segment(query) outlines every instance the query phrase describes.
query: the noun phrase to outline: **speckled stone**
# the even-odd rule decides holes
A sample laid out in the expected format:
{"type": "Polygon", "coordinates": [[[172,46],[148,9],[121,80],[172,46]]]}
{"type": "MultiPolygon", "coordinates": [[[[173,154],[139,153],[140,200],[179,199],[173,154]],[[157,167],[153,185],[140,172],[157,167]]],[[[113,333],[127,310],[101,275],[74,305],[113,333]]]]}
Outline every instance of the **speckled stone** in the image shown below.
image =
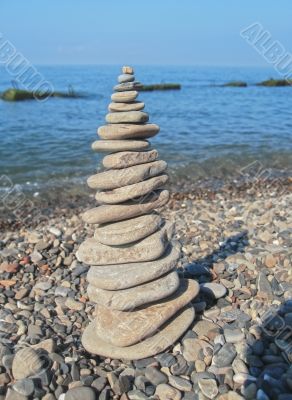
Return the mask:
{"type": "Polygon", "coordinates": [[[121,169],[132,166],[146,163],[154,161],[158,158],[158,154],[157,150],[151,150],[147,151],[142,151],[138,152],[134,151],[125,151],[117,153],[107,155],[104,157],[102,162],[104,167],[108,169],[121,169]]]}
{"type": "Polygon", "coordinates": [[[169,199],[169,192],[166,190],[157,190],[152,193],[145,201],[140,202],[131,201],[116,205],[102,205],[93,209],[86,211],[82,216],[84,222],[91,224],[102,224],[106,223],[119,221],[136,217],[150,212],[165,205],[169,199]]]}
{"type": "Polygon", "coordinates": [[[115,246],[119,245],[123,245],[135,242],[144,238],[148,236],[158,230],[158,228],[163,226],[163,219],[157,214],[153,213],[144,215],[131,219],[114,223],[102,225],[99,225],[95,232],[94,237],[102,244],[115,246]]]}
{"type": "Polygon", "coordinates": [[[108,290],[118,290],[136,286],[155,279],[167,273],[175,268],[180,255],[180,249],[179,245],[174,243],[175,244],[169,245],[162,257],[156,260],[148,262],[134,263],[112,265],[109,269],[105,265],[99,266],[92,266],[89,271],[87,277],[88,282],[96,287],[108,290]]]}
{"type": "Polygon", "coordinates": [[[86,328],[82,337],[82,344],[88,352],[106,357],[130,360],[137,360],[152,356],[152,355],[157,354],[163,351],[175,342],[187,329],[193,321],[195,314],[192,306],[189,306],[182,310],[164,325],[161,328],[158,333],[134,345],[125,347],[117,347],[102,340],[95,334],[95,325],[94,321],[86,328]]]}
{"type": "Polygon", "coordinates": [[[145,196],[150,193],[157,189],[162,187],[168,180],[168,175],[164,174],[136,183],[111,190],[103,191],[98,191],[95,196],[95,199],[101,204],[116,204],[120,203],[134,199],[138,197],[145,196]]]}
{"type": "MultiPolygon", "coordinates": [[[[106,125],[104,125],[98,128],[98,134],[102,140],[109,140],[116,141],[114,140],[135,139],[145,139],[150,138],[156,135],[159,131],[159,126],[155,124],[148,124],[126,123],[113,123],[106,125]]],[[[133,111],[128,113],[112,113],[113,117],[109,117],[116,120],[121,120],[121,118],[117,118],[121,115],[125,116],[126,114],[128,115],[132,114],[134,123],[134,117],[141,116],[146,120],[145,115],[148,115],[140,111],[133,111]]],[[[130,117],[126,118],[124,118],[130,120],[130,117]]]]}

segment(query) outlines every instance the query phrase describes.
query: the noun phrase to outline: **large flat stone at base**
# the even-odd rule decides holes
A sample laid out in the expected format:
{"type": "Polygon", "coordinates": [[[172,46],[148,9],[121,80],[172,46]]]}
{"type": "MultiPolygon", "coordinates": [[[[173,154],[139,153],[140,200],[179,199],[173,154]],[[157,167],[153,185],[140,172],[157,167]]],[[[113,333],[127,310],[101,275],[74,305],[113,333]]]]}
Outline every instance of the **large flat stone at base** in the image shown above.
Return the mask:
{"type": "Polygon", "coordinates": [[[165,254],[160,258],[154,261],[135,263],[113,265],[108,269],[106,265],[98,266],[92,266],[87,275],[87,281],[96,287],[107,290],[118,290],[136,286],[153,280],[167,273],[175,268],[180,256],[180,248],[179,244],[173,242],[166,250],[165,254]]]}
{"type": "Polygon", "coordinates": [[[173,271],[168,274],[153,281],[134,287],[122,290],[110,291],[97,288],[92,285],[89,285],[87,290],[90,301],[115,310],[125,311],[134,309],[142,305],[157,301],[172,295],[179,288],[179,278],[176,271],[173,271]]]}
{"type": "Polygon", "coordinates": [[[153,334],[174,315],[181,309],[191,302],[199,294],[199,284],[193,280],[181,279],[179,288],[173,295],[158,302],[129,312],[112,310],[103,306],[97,305],[95,313],[96,332],[99,337],[116,346],[124,347],[132,345],[153,334]]]}
{"type": "Polygon", "coordinates": [[[116,359],[138,360],[152,356],[162,352],[172,345],[179,339],[192,323],[195,317],[195,312],[193,306],[189,306],[182,310],[163,326],[161,328],[156,334],[132,346],[122,347],[115,346],[104,341],[97,336],[95,330],[95,325],[94,321],[86,328],[82,336],[82,343],[85,349],[90,353],[109,358],[116,359]]]}

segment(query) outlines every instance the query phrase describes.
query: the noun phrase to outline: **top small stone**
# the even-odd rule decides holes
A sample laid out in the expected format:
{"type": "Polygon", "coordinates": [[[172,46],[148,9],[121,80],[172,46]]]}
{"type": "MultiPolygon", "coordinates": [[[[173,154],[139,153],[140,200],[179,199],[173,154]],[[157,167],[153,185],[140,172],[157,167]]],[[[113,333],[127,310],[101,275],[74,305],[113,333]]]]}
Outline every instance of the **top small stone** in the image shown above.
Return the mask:
{"type": "Polygon", "coordinates": [[[122,69],[122,73],[125,74],[134,74],[134,69],[132,67],[128,66],[123,66],[122,69]]]}

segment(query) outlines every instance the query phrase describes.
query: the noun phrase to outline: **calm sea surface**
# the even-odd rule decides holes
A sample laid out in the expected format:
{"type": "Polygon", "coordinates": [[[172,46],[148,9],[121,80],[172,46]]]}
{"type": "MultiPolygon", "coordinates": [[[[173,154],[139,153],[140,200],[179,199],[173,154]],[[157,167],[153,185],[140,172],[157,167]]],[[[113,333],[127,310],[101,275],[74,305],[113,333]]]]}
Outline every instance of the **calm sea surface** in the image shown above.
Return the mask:
{"type": "MultiPolygon", "coordinates": [[[[161,128],[159,135],[151,141],[159,151],[160,156],[168,162],[173,176],[188,177],[194,180],[209,178],[227,179],[234,176],[253,162],[262,167],[270,169],[274,175],[289,173],[292,163],[292,87],[278,88],[266,88],[253,86],[246,88],[222,88],[215,85],[234,80],[243,80],[252,84],[277,75],[272,70],[245,68],[151,67],[135,67],[136,79],[146,84],[165,82],[174,82],[183,84],[181,91],[151,92],[142,92],[138,98],[146,103],[145,111],[150,114],[150,122],[157,123],[161,128]]],[[[0,175],[7,175],[14,183],[36,191],[53,186],[77,185],[97,168],[100,156],[93,153],[89,147],[96,138],[96,128],[103,124],[113,86],[119,73],[119,67],[93,66],[39,67],[39,71],[52,83],[56,90],[66,90],[71,84],[75,91],[84,93],[86,97],[78,99],[50,99],[45,102],[29,101],[12,103],[0,101],[0,175]]],[[[11,77],[4,69],[0,69],[0,92],[11,86],[11,77]]]]}

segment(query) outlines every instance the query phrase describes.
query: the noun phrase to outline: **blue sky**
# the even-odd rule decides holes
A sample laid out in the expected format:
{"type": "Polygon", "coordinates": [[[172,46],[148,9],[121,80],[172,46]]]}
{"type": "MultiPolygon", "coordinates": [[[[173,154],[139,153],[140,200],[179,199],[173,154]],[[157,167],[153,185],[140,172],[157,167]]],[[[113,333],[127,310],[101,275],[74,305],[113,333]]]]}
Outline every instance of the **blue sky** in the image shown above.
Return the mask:
{"type": "Polygon", "coordinates": [[[34,64],[114,64],[187,65],[236,66],[266,66],[267,64],[257,52],[240,37],[240,31],[255,22],[260,22],[272,35],[273,39],[278,40],[288,52],[292,52],[291,32],[292,8],[292,0],[268,0],[264,1],[246,0],[147,0],[143,1],[123,0],[0,0],[0,31],[3,36],[11,41],[20,52],[34,64]]]}

